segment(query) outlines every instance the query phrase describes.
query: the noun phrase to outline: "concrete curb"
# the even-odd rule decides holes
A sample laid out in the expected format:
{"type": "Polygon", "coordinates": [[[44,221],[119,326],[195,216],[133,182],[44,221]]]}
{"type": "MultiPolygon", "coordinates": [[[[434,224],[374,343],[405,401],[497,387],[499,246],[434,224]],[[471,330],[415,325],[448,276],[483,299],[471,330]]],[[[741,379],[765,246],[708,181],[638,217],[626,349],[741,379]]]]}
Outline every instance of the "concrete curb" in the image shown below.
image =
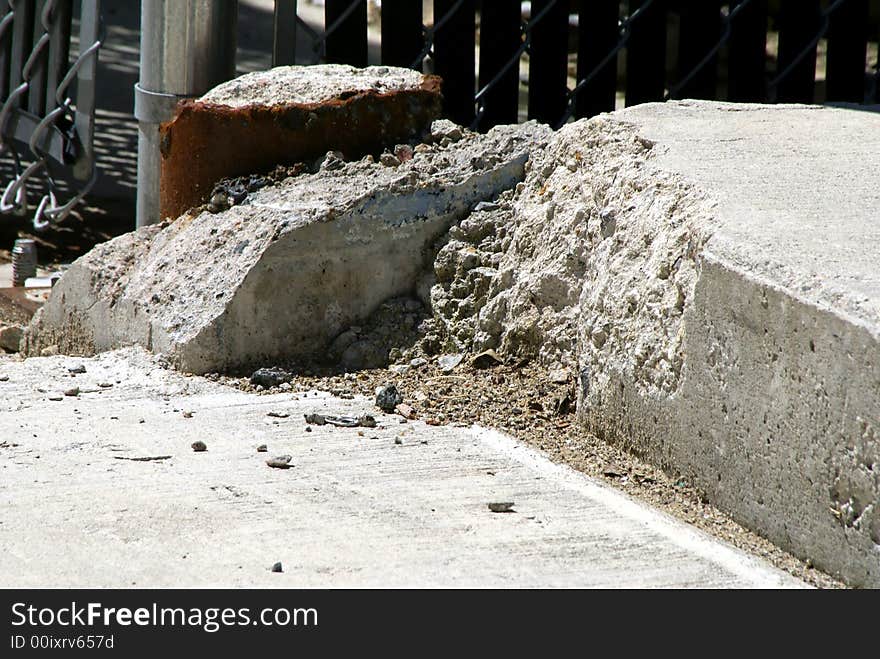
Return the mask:
{"type": "MultiPolygon", "coordinates": [[[[695,484],[714,504],[781,547],[855,586],[880,587],[880,315],[880,279],[876,203],[880,197],[880,168],[874,165],[880,152],[880,115],[843,110],[792,106],[766,107],[690,102],[636,107],[605,118],[630,127],[653,146],[641,169],[622,172],[603,193],[646,209],[636,223],[621,212],[613,239],[626,246],[643,230],[681,251],[659,252],[651,245],[626,272],[657,272],[635,288],[631,308],[615,316],[615,299],[624,297],[626,286],[599,299],[587,284],[581,300],[579,416],[587,428],[601,437],[619,443],[695,484]],[[624,333],[654,312],[643,300],[673,281],[681,296],[666,316],[667,331],[655,350],[640,352],[637,334],[624,333]],[[667,224],[658,210],[690,198],[681,224],[667,224]],[[618,193],[634,183],[649,182],[639,193],[618,193]],[[595,341],[596,326],[608,337],[595,341]]],[[[610,279],[623,273],[613,247],[595,266],[610,279]]]]}

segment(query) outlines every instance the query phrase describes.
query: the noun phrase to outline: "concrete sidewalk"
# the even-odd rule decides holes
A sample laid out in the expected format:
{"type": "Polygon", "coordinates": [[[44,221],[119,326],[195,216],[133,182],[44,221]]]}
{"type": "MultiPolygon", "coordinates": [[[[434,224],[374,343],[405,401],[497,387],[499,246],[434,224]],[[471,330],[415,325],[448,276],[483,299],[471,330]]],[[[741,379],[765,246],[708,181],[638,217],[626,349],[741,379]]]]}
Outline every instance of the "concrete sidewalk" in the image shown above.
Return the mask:
{"type": "Polygon", "coordinates": [[[85,360],[60,357],[0,361],[0,550],[0,585],[7,587],[93,586],[105,587],[274,586],[282,587],[537,586],[566,587],[799,587],[803,583],[694,529],[542,456],[500,433],[476,428],[432,427],[381,414],[365,399],[343,400],[315,392],[257,396],[163,369],[155,358],[132,348],[85,360]],[[376,414],[377,428],[314,427],[306,433],[303,413],[376,414]],[[291,469],[270,469],[265,459],[281,454],[292,455],[291,469]],[[515,501],[515,514],[492,513],[488,502],[515,501]],[[204,440],[209,450],[198,454],[189,447],[195,440],[204,440]],[[58,397],[55,393],[78,386],[80,395],[58,397]],[[68,368],[83,364],[87,372],[73,376],[68,368]],[[275,562],[283,563],[283,574],[269,571],[275,562]],[[267,454],[255,451],[259,444],[269,445],[267,454]]]}

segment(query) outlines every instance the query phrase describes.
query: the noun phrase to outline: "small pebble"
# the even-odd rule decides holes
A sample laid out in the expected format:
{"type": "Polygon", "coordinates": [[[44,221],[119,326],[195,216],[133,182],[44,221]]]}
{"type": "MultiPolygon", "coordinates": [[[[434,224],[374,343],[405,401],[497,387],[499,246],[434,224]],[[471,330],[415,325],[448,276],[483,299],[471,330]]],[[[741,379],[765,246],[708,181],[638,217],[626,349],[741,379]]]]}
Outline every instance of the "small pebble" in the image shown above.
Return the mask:
{"type": "Polygon", "coordinates": [[[65,396],[74,397],[78,396],[80,394],[80,390],[77,386],[72,388],[68,389],[63,392],[65,396]]]}
{"type": "Polygon", "coordinates": [[[397,405],[395,409],[396,413],[404,417],[404,420],[409,419],[415,419],[415,414],[414,409],[409,405],[401,403],[402,404],[397,405]]]}
{"type": "Polygon", "coordinates": [[[570,376],[568,370],[561,368],[550,371],[548,375],[549,380],[553,383],[559,384],[563,384],[569,382],[570,376]]]}
{"type": "Polygon", "coordinates": [[[291,375],[286,371],[281,368],[261,368],[257,370],[251,375],[250,380],[251,384],[255,386],[260,386],[267,388],[278,386],[285,382],[289,382],[291,375]]]}
{"type": "Polygon", "coordinates": [[[404,144],[400,144],[395,147],[394,151],[394,155],[400,163],[408,161],[412,159],[414,154],[413,148],[411,146],[404,144]]]}
{"type": "Polygon", "coordinates": [[[271,572],[276,573],[282,573],[283,571],[283,567],[281,562],[277,562],[273,564],[271,568],[271,572]]]}
{"type": "Polygon", "coordinates": [[[449,354],[440,356],[437,361],[440,368],[444,373],[450,373],[461,363],[464,358],[463,354],[458,353],[454,354],[449,354]]]}
{"type": "Polygon", "coordinates": [[[380,157],[380,163],[387,167],[398,167],[401,163],[400,159],[396,156],[390,153],[383,153],[380,157]]]}
{"type": "Polygon", "coordinates": [[[81,374],[86,373],[86,369],[84,365],[80,364],[77,364],[67,369],[72,374],[81,374]]]}
{"type": "Polygon", "coordinates": [[[514,505],[514,502],[493,502],[488,504],[488,508],[494,513],[507,513],[514,512],[512,509],[514,505]]]}
{"type": "Polygon", "coordinates": [[[266,464],[270,467],[280,469],[288,469],[292,466],[294,466],[290,464],[292,457],[288,455],[284,455],[280,456],[277,456],[266,461],[266,464]]]}
{"type": "Polygon", "coordinates": [[[386,412],[390,413],[394,411],[397,406],[403,402],[403,398],[394,383],[386,383],[375,390],[375,405],[386,412]]]}
{"type": "Polygon", "coordinates": [[[191,444],[191,446],[194,452],[203,452],[207,450],[207,446],[204,441],[199,440],[191,444]]]}
{"type": "Polygon", "coordinates": [[[267,452],[267,449],[268,451],[267,445],[264,444],[260,445],[256,448],[257,453],[258,452],[262,452],[260,453],[267,452]]]}

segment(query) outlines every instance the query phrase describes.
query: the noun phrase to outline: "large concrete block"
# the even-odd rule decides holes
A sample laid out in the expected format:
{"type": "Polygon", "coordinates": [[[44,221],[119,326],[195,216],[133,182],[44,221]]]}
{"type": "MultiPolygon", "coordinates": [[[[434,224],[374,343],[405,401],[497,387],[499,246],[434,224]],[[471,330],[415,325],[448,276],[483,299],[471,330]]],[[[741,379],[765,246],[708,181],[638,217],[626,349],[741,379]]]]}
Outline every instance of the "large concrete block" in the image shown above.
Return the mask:
{"type": "Polygon", "coordinates": [[[413,291],[434,240],[480,201],[492,199],[521,180],[529,153],[540,150],[552,134],[549,128],[532,123],[494,129],[483,136],[449,129],[449,122],[437,122],[434,144],[418,146],[410,159],[384,158],[381,165],[368,158],[348,164],[330,158],[319,172],[301,174],[250,194],[242,204],[215,214],[204,212],[130,233],[98,246],[75,262],[54,288],[50,299],[29,327],[25,343],[29,355],[55,344],[64,353],[87,354],[134,343],[165,354],[180,369],[200,373],[279,360],[320,358],[327,343],[342,330],[364,319],[389,297],[413,291]]]}
{"type": "Polygon", "coordinates": [[[854,110],[796,106],[751,106],[684,102],[634,107],[561,132],[560,140],[572,154],[598,129],[618,136],[603,146],[605,165],[590,173],[590,198],[585,215],[590,256],[580,301],[579,365],[581,376],[580,417],[598,435],[622,443],[692,481],[713,502],[782,547],[855,585],[880,586],[880,221],[880,114],[854,110]]]}
{"type": "Polygon", "coordinates": [[[161,127],[161,159],[160,212],[162,218],[174,218],[208,198],[215,183],[223,178],[264,172],[279,164],[291,164],[320,157],[329,150],[340,150],[350,159],[381,151],[385,145],[409,141],[424,132],[441,113],[440,79],[407,69],[388,67],[354,68],[346,65],[286,66],[245,75],[220,85],[198,100],[181,102],[176,119],[161,127]]]}
{"type": "Polygon", "coordinates": [[[436,260],[435,313],[464,349],[494,348],[507,356],[536,358],[552,369],[565,367],[579,374],[579,417],[591,432],[628,448],[694,483],[714,503],[781,546],[854,584],[880,586],[880,218],[880,115],[864,111],[797,106],[758,106],[682,102],[641,106],[567,125],[528,163],[526,180],[494,210],[474,213],[458,226],[436,260]],[[449,267],[466,257],[494,264],[478,287],[467,270],[449,267]],[[454,303],[459,299],[472,302],[463,313],[454,303]]]}

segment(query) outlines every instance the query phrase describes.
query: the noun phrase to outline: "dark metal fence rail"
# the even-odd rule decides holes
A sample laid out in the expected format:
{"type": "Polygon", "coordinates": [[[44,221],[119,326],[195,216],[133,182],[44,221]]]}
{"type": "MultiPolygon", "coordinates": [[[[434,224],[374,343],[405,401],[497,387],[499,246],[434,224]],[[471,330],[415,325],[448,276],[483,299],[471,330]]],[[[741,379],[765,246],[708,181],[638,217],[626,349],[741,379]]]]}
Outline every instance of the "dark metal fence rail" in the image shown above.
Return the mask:
{"type": "MultiPolygon", "coordinates": [[[[676,98],[725,99],[740,102],[815,102],[817,51],[821,39],[827,39],[825,88],[819,100],[878,103],[879,64],[867,70],[867,46],[879,36],[869,33],[869,8],[880,11],[880,0],[570,0],[433,0],[434,23],[423,27],[419,0],[383,0],[381,14],[381,63],[432,71],[443,77],[447,115],[460,123],[485,129],[495,124],[514,122],[520,113],[520,59],[528,57],[527,116],[555,125],[614,109],[618,90],[624,92],[626,105],[676,98]],[[768,34],[778,34],[776,66],[768,66],[768,34]],[[569,62],[573,54],[576,64],[575,84],[569,86],[569,62]],[[618,77],[618,59],[625,56],[625,79],[618,77]],[[476,25],[479,30],[479,56],[476,62],[476,25]]],[[[367,0],[325,0],[327,30],[322,34],[299,22],[313,43],[314,60],[364,65],[367,61],[367,0]]],[[[296,15],[296,0],[276,0],[276,17],[296,15]]]]}
{"type": "Polygon", "coordinates": [[[73,0],[3,0],[0,8],[0,152],[14,164],[14,177],[0,188],[0,213],[13,212],[24,215],[30,212],[29,189],[41,182],[43,190],[33,214],[34,227],[39,230],[64,218],[92,187],[97,177],[93,148],[95,93],[95,75],[98,51],[101,45],[99,0],[81,0],[79,8],[79,52],[71,64],[70,47],[74,8],[73,0]],[[71,181],[76,188],[69,199],[59,201],[59,176],[71,181]]]}
{"type": "MultiPolygon", "coordinates": [[[[457,122],[484,130],[496,124],[516,121],[523,113],[552,125],[614,109],[621,92],[627,104],[687,97],[727,99],[735,101],[808,102],[819,100],[865,103],[880,102],[880,63],[866,64],[868,44],[876,41],[880,0],[531,0],[430,0],[434,20],[423,26],[421,0],[382,0],[380,62],[437,73],[443,77],[446,113],[457,122]],[[824,38],[825,65],[824,89],[816,90],[817,53],[824,38]],[[771,36],[779,40],[769,48],[771,36]]],[[[0,0],[0,155],[13,165],[12,180],[0,182],[0,212],[30,213],[35,203],[34,224],[39,229],[64,218],[96,181],[93,151],[95,70],[101,41],[100,0],[0,0]],[[72,31],[78,25],[79,52],[71,56],[72,31]]],[[[309,55],[300,63],[337,62],[363,66],[369,61],[368,0],[325,0],[324,30],[315,30],[299,17],[297,0],[275,0],[273,62],[294,63],[298,37],[307,41],[309,55]]]]}

